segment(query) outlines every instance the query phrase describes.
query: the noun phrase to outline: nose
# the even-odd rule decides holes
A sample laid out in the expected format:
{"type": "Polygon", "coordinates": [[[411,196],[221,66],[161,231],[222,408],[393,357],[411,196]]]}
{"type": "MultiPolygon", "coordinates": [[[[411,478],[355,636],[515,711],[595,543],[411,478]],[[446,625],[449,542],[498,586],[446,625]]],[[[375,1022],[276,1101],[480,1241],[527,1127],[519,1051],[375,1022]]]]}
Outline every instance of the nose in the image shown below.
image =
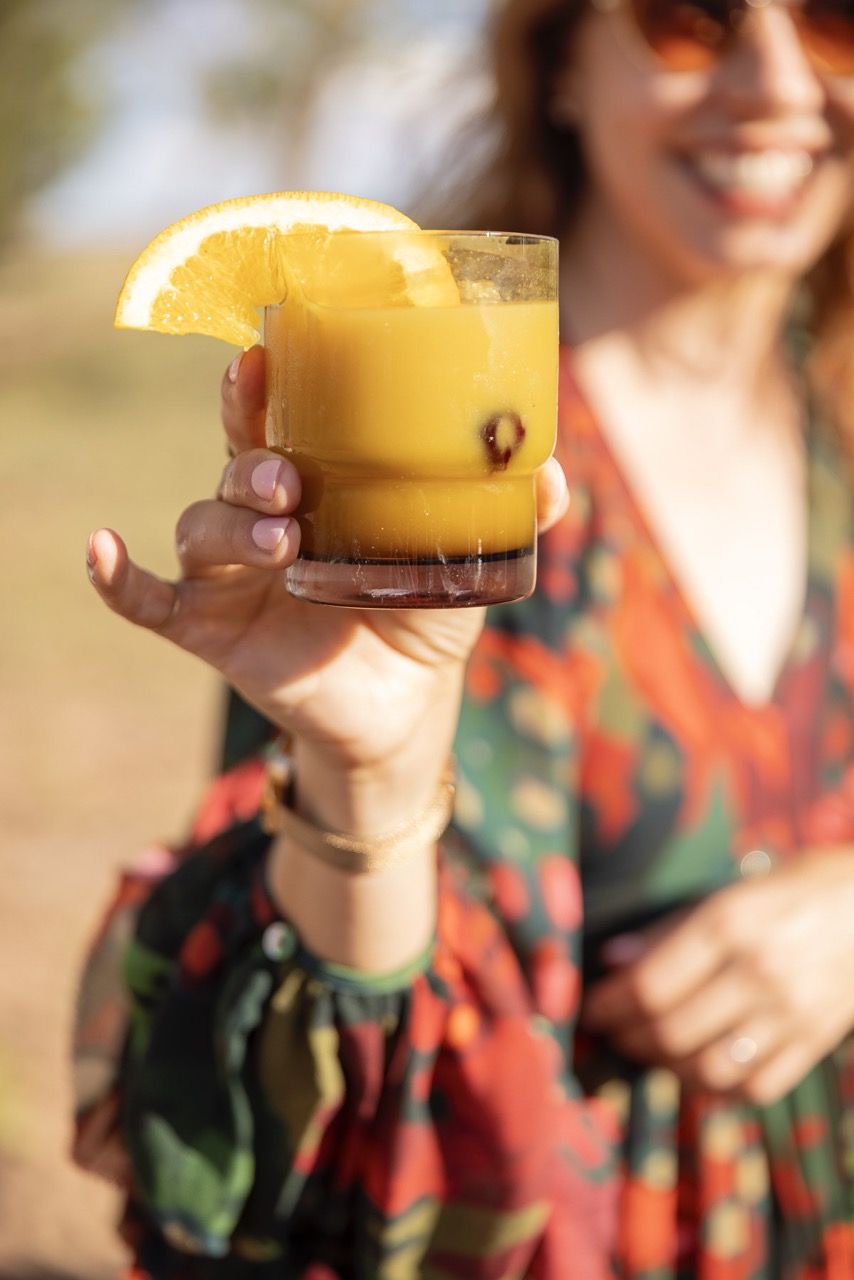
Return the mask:
{"type": "Polygon", "coordinates": [[[787,114],[816,108],[823,101],[824,89],[819,75],[809,62],[786,4],[768,0],[749,0],[739,37],[722,66],[730,95],[740,103],[745,113],[787,114]]]}

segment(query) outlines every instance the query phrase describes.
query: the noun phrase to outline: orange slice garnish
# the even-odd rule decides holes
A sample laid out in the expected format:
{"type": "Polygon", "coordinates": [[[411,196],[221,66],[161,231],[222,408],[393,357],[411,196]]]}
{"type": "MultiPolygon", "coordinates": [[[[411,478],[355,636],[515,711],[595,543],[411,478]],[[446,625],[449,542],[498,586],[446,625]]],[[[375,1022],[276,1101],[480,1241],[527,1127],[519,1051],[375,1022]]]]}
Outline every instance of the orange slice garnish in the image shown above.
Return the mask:
{"type": "MultiPolygon", "coordinates": [[[[135,260],[122,287],[115,314],[115,326],[179,334],[204,334],[246,347],[259,340],[259,308],[284,301],[296,277],[304,286],[311,278],[315,262],[322,275],[322,247],[331,233],[342,231],[418,231],[416,223],[388,205],[343,194],[316,192],[290,192],[239,198],[216,203],[177,221],[158,235],[135,260]],[[287,236],[295,237],[291,243],[291,264],[288,249],[287,236]]],[[[423,281],[427,260],[420,246],[413,267],[423,281]]],[[[408,251],[392,255],[405,276],[408,251]]],[[[362,253],[353,264],[363,271],[362,253]]]]}

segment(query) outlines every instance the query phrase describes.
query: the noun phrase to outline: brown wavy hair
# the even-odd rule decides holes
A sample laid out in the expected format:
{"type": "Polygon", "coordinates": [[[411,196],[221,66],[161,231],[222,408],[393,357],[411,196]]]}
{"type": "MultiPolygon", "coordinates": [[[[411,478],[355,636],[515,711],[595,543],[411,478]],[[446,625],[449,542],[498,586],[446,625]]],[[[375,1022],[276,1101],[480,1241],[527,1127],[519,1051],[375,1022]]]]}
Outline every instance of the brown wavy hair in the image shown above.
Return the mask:
{"type": "MultiPolygon", "coordinates": [[[[482,119],[472,121],[461,133],[456,165],[459,181],[455,181],[452,161],[450,183],[452,195],[444,197],[443,225],[477,227],[559,236],[567,231],[583,194],[587,175],[576,134],[553,123],[548,112],[550,95],[574,29],[586,9],[586,0],[508,0],[500,6],[489,31],[487,48],[494,89],[482,119]],[[472,167],[472,146],[480,147],[481,164],[472,167]]],[[[845,432],[846,445],[854,458],[854,209],[851,218],[805,280],[798,302],[798,316],[807,341],[809,377],[824,409],[845,432]]]]}

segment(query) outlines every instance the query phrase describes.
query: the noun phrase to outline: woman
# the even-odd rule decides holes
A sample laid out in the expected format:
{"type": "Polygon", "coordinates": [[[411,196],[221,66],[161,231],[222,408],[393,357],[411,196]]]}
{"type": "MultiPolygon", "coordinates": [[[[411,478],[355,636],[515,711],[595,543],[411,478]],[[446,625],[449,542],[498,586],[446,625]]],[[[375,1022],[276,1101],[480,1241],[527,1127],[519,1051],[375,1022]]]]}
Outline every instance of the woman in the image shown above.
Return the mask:
{"type": "MultiPolygon", "coordinates": [[[[80,1157],[102,1167],[117,1093],[130,1160],[127,1231],[143,1277],[485,1276],[836,1280],[854,1277],[854,928],[854,539],[845,435],[853,408],[842,352],[852,312],[848,235],[854,189],[854,15],[840,5],[693,7],[633,0],[591,6],[510,0],[496,26],[502,154],[477,189],[485,203],[466,222],[561,234],[563,352],[559,457],[572,488],[569,510],[542,538],[537,595],[482,617],[474,611],[402,614],[331,611],[287,598],[275,573],[297,553],[295,471],[262,449],[262,365],[255,350],[234,363],[223,385],[224,424],[238,455],[226,466],[218,498],[185,511],[177,530],[182,579],[163,584],[132,563],[116,536],[101,530],[90,541],[90,576],[109,606],[214,664],[271,725],[292,735],[295,796],[276,796],[283,833],[270,839],[253,820],[229,829],[157,885],[144,905],[125,966],[135,1010],[119,1089],[83,1117],[80,1157]],[[405,846],[407,856],[360,875],[329,867],[323,831],[346,832],[352,850],[405,846]],[[444,771],[453,745],[459,765],[456,821],[436,871],[435,833],[445,808],[444,771]]],[[[252,759],[221,781],[197,836],[256,810],[261,765],[252,759]]],[[[546,525],[563,509],[559,479],[547,468],[540,489],[546,525]]]]}

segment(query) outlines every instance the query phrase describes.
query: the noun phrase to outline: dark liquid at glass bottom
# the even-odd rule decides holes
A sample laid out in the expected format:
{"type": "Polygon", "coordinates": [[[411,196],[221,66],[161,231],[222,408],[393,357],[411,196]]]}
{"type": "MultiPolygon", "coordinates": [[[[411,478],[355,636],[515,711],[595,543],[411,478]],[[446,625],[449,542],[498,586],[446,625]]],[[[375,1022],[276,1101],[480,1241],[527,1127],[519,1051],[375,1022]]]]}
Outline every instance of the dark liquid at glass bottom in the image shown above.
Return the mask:
{"type": "Polygon", "coordinates": [[[515,551],[444,559],[348,560],[330,560],[301,555],[287,572],[287,589],[296,596],[313,602],[358,608],[455,608],[481,606],[521,600],[532,593],[536,576],[536,553],[533,545],[515,551]]]}

